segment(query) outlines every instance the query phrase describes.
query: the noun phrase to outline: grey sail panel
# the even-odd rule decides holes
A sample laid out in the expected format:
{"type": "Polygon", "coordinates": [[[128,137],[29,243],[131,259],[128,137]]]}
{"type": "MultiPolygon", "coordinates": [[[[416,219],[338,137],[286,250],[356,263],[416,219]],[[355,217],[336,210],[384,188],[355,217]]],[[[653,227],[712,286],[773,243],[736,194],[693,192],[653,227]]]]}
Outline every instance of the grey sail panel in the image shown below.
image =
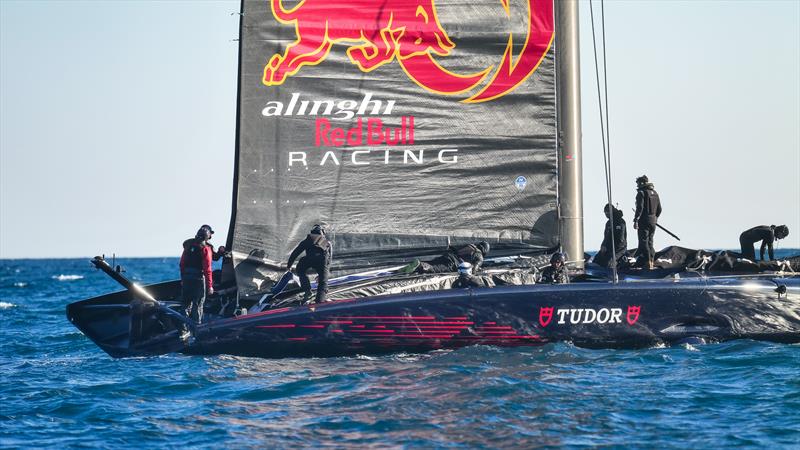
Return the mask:
{"type": "Polygon", "coordinates": [[[314,224],[326,223],[334,246],[334,271],[345,272],[361,268],[402,263],[413,257],[440,254],[448,245],[483,239],[510,255],[558,244],[556,129],[552,1],[511,2],[507,13],[501,1],[437,2],[347,0],[341,3],[318,0],[300,2],[247,1],[243,2],[235,220],[232,240],[238,285],[244,293],[262,289],[314,224]]]}

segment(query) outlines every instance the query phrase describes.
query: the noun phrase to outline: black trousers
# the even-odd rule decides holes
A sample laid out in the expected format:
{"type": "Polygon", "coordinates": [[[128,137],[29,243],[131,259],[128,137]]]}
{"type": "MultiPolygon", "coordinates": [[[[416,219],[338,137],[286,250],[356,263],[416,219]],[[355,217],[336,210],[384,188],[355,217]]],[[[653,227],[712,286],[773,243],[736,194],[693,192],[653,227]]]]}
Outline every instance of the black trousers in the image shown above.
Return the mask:
{"type": "Polygon", "coordinates": [[[200,278],[194,277],[182,277],[182,307],[186,316],[192,319],[198,324],[202,323],[204,302],[206,297],[205,279],[201,276],[200,278]]]}
{"type": "Polygon", "coordinates": [[[459,261],[451,254],[444,254],[433,259],[427,262],[422,262],[416,271],[419,273],[441,273],[456,272],[458,269],[459,261]]]}
{"type": "Polygon", "coordinates": [[[638,233],[638,238],[639,242],[637,251],[640,258],[644,258],[645,261],[650,261],[654,258],[655,252],[653,244],[653,239],[657,224],[649,222],[639,222],[637,231],[638,233]]]}
{"type": "Polygon", "coordinates": [[[318,284],[315,302],[320,303],[324,301],[328,290],[328,281],[329,275],[327,258],[323,255],[306,255],[299,260],[296,270],[300,280],[301,288],[306,292],[311,292],[310,281],[307,274],[308,269],[313,269],[318,275],[318,284]]]}
{"type": "Polygon", "coordinates": [[[740,236],[740,242],[741,252],[744,258],[748,259],[754,262],[756,261],[756,258],[754,246],[754,242],[744,239],[740,236]]]}

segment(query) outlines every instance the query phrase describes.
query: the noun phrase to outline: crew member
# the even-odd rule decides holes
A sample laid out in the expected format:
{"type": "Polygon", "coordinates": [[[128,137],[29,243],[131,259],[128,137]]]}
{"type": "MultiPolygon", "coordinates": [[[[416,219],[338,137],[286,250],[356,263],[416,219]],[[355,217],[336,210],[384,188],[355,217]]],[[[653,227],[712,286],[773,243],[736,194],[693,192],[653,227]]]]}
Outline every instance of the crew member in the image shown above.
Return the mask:
{"type": "Polygon", "coordinates": [[[311,299],[311,292],[310,281],[307,274],[308,269],[314,269],[318,275],[318,283],[315,302],[320,303],[324,302],[327,291],[327,285],[329,274],[329,266],[331,262],[331,245],[325,236],[325,231],[321,225],[315,225],[305,239],[299,243],[295,249],[291,252],[286,268],[290,271],[295,260],[301,253],[305,252],[305,256],[299,259],[295,272],[299,275],[301,287],[304,292],[303,300],[307,301],[311,299]]]}
{"type": "Polygon", "coordinates": [[[476,273],[480,270],[486,256],[490,249],[488,242],[482,241],[475,244],[469,244],[459,248],[449,247],[446,253],[430,261],[420,263],[415,270],[418,273],[436,273],[455,272],[461,262],[469,262],[472,266],[472,272],[476,273]]]}
{"type": "Polygon", "coordinates": [[[653,246],[653,239],[658,217],[661,215],[662,209],[659,197],[653,186],[646,175],[636,178],[637,187],[636,204],[636,210],[633,225],[638,232],[638,237],[637,264],[640,268],[645,265],[651,270],[654,268],[654,260],[655,250],[653,246]]]}
{"type": "Polygon", "coordinates": [[[765,249],[768,249],[769,260],[774,260],[773,244],[776,239],[782,239],[788,236],[789,232],[788,227],[784,225],[777,226],[773,225],[768,226],[764,225],[760,225],[747,230],[741,233],[739,240],[743,257],[755,262],[756,260],[754,246],[756,242],[761,241],[760,254],[760,259],[764,260],[765,249]]]}
{"type": "Polygon", "coordinates": [[[468,262],[463,262],[458,265],[459,278],[452,283],[452,288],[471,288],[488,287],[483,278],[472,275],[472,265],[468,262]]]}
{"type": "MultiPolygon", "coordinates": [[[[212,252],[212,259],[213,261],[217,261],[224,257],[226,252],[226,247],[224,246],[219,246],[217,250],[215,251],[213,250],[213,246],[211,246],[212,252]]],[[[209,225],[204,224],[200,227],[208,229],[212,236],[214,232],[209,225]]]]}
{"type": "Polygon", "coordinates": [[[547,267],[542,271],[539,282],[545,284],[569,284],[570,282],[568,271],[565,265],[565,259],[563,253],[556,253],[552,255],[550,262],[550,266],[547,267]]]}
{"type": "Polygon", "coordinates": [[[608,219],[605,226],[604,237],[600,249],[593,259],[595,263],[605,267],[612,267],[612,261],[618,261],[626,254],[627,248],[627,235],[626,224],[623,218],[623,212],[609,204],[604,207],[605,215],[608,219]],[[612,260],[612,239],[613,241],[613,250],[615,253],[612,260]],[[612,223],[611,216],[613,213],[613,237],[612,234],[612,223]]]}
{"type": "Polygon", "coordinates": [[[183,251],[180,261],[180,268],[182,287],[182,306],[187,317],[191,318],[198,324],[202,323],[203,307],[206,296],[214,294],[212,268],[213,248],[208,242],[214,233],[209,225],[203,225],[197,232],[195,237],[183,242],[183,251]]]}

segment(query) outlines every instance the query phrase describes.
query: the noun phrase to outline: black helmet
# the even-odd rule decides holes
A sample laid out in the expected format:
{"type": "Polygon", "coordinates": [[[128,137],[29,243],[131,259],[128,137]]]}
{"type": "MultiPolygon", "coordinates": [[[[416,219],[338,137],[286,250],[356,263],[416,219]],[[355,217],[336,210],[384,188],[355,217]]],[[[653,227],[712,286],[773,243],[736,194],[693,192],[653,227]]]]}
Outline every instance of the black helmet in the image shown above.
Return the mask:
{"type": "Polygon", "coordinates": [[[312,234],[325,235],[325,231],[323,226],[319,224],[315,224],[312,228],[310,232],[310,234],[312,234]]]}
{"type": "Polygon", "coordinates": [[[637,178],[636,179],[636,183],[639,184],[645,184],[649,183],[649,179],[647,175],[643,175],[637,178]]]}
{"type": "Polygon", "coordinates": [[[477,243],[476,247],[485,255],[489,253],[490,247],[489,243],[485,241],[480,241],[482,242],[477,243]]]}
{"type": "Polygon", "coordinates": [[[775,237],[778,239],[783,239],[789,235],[789,230],[787,226],[785,225],[775,226],[775,237]]]}
{"type": "Polygon", "coordinates": [[[196,234],[196,238],[200,238],[204,240],[210,240],[214,232],[213,231],[208,225],[202,225],[198,230],[196,234]]]}
{"type": "Polygon", "coordinates": [[[563,253],[558,252],[554,253],[551,257],[550,262],[552,264],[556,262],[560,262],[560,263],[564,264],[565,260],[563,253]]]}

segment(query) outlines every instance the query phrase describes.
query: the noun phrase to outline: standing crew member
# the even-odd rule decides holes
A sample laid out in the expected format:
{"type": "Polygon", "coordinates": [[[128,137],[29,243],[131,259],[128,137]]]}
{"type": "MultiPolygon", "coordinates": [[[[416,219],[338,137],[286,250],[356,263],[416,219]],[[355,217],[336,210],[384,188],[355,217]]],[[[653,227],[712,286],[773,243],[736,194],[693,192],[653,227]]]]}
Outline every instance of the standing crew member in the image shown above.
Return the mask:
{"type": "Polygon", "coordinates": [[[741,233],[739,240],[743,257],[749,259],[754,262],[756,261],[755,255],[754,244],[760,240],[762,243],[760,249],[760,258],[763,262],[765,250],[768,248],[769,259],[774,260],[773,244],[776,239],[782,239],[788,236],[789,232],[788,227],[784,225],[777,226],[773,225],[770,226],[762,225],[747,230],[741,233]]]}
{"type": "Polygon", "coordinates": [[[195,237],[183,242],[183,252],[179,263],[181,275],[182,293],[182,306],[186,316],[192,319],[198,324],[202,323],[203,307],[206,296],[214,294],[212,268],[213,248],[208,242],[214,233],[209,225],[203,225],[197,232],[195,237]]]}
{"type": "Polygon", "coordinates": [[[609,219],[605,224],[604,239],[598,252],[594,257],[593,261],[597,264],[606,267],[612,267],[612,261],[618,261],[627,253],[627,235],[626,224],[624,220],[622,211],[607,203],[604,209],[605,216],[609,219]],[[612,260],[612,227],[611,214],[613,214],[613,225],[614,229],[613,236],[613,248],[615,252],[612,260]]]}
{"type": "Polygon", "coordinates": [[[570,282],[568,271],[565,265],[565,259],[563,253],[556,253],[552,255],[550,262],[550,266],[547,267],[542,271],[539,282],[545,284],[569,284],[570,282]]]}
{"type": "Polygon", "coordinates": [[[654,260],[655,251],[653,244],[653,239],[658,217],[661,215],[662,209],[658,193],[654,189],[647,176],[644,175],[636,179],[637,186],[636,205],[636,210],[633,224],[634,228],[638,230],[638,239],[639,241],[637,253],[637,266],[644,266],[646,261],[647,266],[651,271],[654,267],[654,260]]]}
{"type": "Polygon", "coordinates": [[[486,256],[490,249],[488,242],[482,241],[475,244],[469,244],[459,248],[450,247],[446,253],[430,261],[421,263],[416,267],[415,272],[420,273],[439,273],[454,272],[458,269],[460,262],[469,262],[472,266],[472,272],[476,273],[480,270],[486,256]]]}
{"type": "Polygon", "coordinates": [[[310,269],[314,269],[318,275],[318,283],[315,302],[320,303],[324,302],[327,291],[327,285],[329,273],[329,267],[331,260],[331,245],[325,236],[325,232],[321,225],[315,225],[305,239],[299,243],[290,255],[287,266],[290,271],[295,260],[301,253],[305,252],[305,256],[300,259],[295,272],[299,275],[301,287],[304,292],[303,300],[308,301],[311,297],[311,292],[310,281],[306,272],[310,269]]]}

